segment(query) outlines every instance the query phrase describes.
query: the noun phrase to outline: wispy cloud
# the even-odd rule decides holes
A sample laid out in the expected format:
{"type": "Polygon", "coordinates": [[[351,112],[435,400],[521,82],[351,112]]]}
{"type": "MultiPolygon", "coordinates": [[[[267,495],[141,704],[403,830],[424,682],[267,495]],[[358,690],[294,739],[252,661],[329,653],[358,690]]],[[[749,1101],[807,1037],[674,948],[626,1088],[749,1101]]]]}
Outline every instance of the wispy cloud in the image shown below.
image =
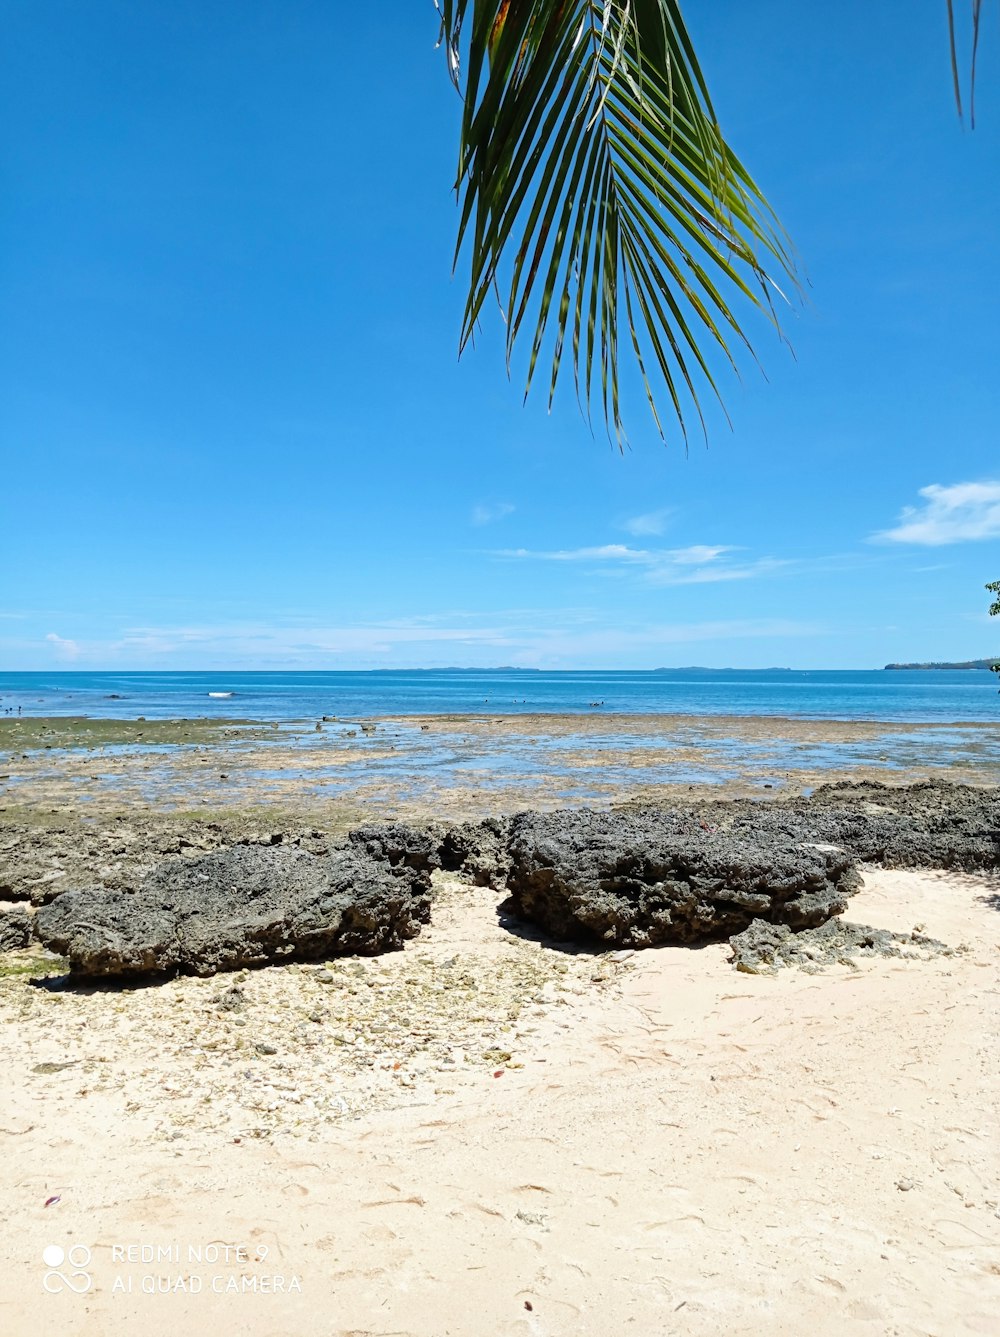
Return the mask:
{"type": "Polygon", "coordinates": [[[597,627],[590,630],[566,631],[555,629],[536,638],[530,652],[521,656],[517,662],[546,664],[563,662],[601,664],[633,664],[663,662],[659,655],[674,646],[721,643],[726,647],[726,660],[732,662],[740,657],[739,646],[742,641],[775,638],[807,638],[829,634],[823,623],[769,618],[756,619],[731,619],[690,623],[651,624],[630,628],[597,627]]]}
{"type": "Polygon", "coordinates": [[[671,561],[680,566],[699,565],[714,562],[721,556],[736,549],[730,546],[692,545],[686,548],[667,550],[671,561]]]}
{"type": "Polygon", "coordinates": [[[919,490],[919,495],[926,500],[921,506],[904,508],[895,527],[873,534],[870,541],[935,546],[1000,537],[1000,481],[958,483],[945,486],[933,484],[919,490]]]}
{"type": "Polygon", "coordinates": [[[506,502],[501,502],[490,504],[476,504],[471,513],[471,523],[477,526],[488,525],[504,518],[515,511],[514,505],[506,502]]]}
{"type": "Polygon", "coordinates": [[[570,549],[550,550],[510,549],[500,551],[495,555],[513,558],[565,562],[595,561],[607,561],[638,565],[644,565],[670,563],[679,565],[702,564],[713,561],[721,555],[736,549],[723,545],[694,545],[686,548],[653,550],[639,549],[620,544],[607,544],[570,549]]]}
{"type": "Polygon", "coordinates": [[[495,556],[509,559],[593,564],[611,570],[637,569],[645,582],[660,586],[709,583],[747,579],[764,574],[786,565],[785,561],[768,557],[746,562],[735,562],[727,555],[739,551],[731,545],[695,545],[674,549],[642,549],[620,544],[557,550],[508,549],[496,551],[495,556]]]}
{"type": "Polygon", "coordinates": [[[630,518],[624,521],[622,527],[629,533],[637,537],[662,535],[667,527],[670,518],[674,513],[674,508],[665,507],[657,510],[630,518]]]}
{"type": "Polygon", "coordinates": [[[75,661],[80,657],[81,647],[77,641],[70,639],[64,638],[52,632],[47,634],[45,638],[47,642],[51,643],[58,658],[69,661],[75,661]]]}
{"type": "Polygon", "coordinates": [[[247,668],[295,669],[400,667],[516,665],[535,667],[651,667],[670,661],[670,648],[679,645],[714,644],[729,663],[755,657],[740,649],[740,643],[805,638],[827,634],[819,622],[766,618],[725,619],[684,622],[637,622],[585,609],[554,616],[550,609],[511,609],[489,615],[429,615],[406,620],[347,625],[274,621],[177,625],[144,625],[116,629],[101,637],[73,640],[51,633],[32,642],[5,643],[3,647],[29,666],[39,663],[40,647],[46,641],[60,659],[71,660],[78,667],[134,669],[247,668]]]}
{"type": "Polygon", "coordinates": [[[494,626],[433,626],[429,620],[394,621],[352,626],[280,626],[242,624],[223,626],[168,628],[145,627],[127,630],[110,648],[117,653],[177,657],[196,649],[209,649],[239,656],[301,658],[310,659],[349,656],[384,656],[408,646],[433,647],[449,644],[464,647],[485,645],[499,648],[509,643],[509,638],[502,628],[494,626]]]}

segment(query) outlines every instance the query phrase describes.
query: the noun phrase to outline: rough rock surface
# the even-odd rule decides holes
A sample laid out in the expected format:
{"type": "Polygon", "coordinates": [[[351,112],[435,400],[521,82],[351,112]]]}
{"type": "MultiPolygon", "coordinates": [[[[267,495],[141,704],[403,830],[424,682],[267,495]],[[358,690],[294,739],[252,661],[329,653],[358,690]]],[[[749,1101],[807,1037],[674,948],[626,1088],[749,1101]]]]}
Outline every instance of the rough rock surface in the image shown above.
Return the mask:
{"type": "Polygon", "coordinates": [[[861,886],[854,857],[831,845],[789,841],[766,833],[712,833],[708,828],[684,832],[684,818],[654,810],[628,814],[582,811],[546,814],[526,813],[513,818],[511,829],[510,909],[558,937],[591,939],[610,946],[642,946],[703,941],[735,934],[759,917],[797,929],[814,926],[845,910],[848,897],[861,886]]]}
{"type": "Polygon", "coordinates": [[[950,956],[965,949],[961,946],[954,949],[915,930],[909,934],[901,934],[834,918],[815,928],[792,932],[787,926],[756,919],[745,930],[729,939],[733,952],[732,963],[735,969],[751,974],[775,974],[782,966],[795,966],[809,973],[817,973],[826,964],[836,963],[854,966],[856,957],[869,958],[876,956],[926,959],[932,956],[950,956]]]}
{"type": "Polygon", "coordinates": [[[337,843],[334,835],[293,821],[267,822],[265,813],[227,814],[216,820],[192,820],[161,813],[138,813],[106,817],[104,824],[81,823],[58,816],[31,822],[0,822],[0,901],[28,900],[37,905],[47,903],[74,886],[98,885],[131,893],[142,878],[167,857],[197,858],[210,851],[239,844],[294,846],[315,854],[325,853],[337,843]]]}
{"type": "Polygon", "coordinates": [[[720,831],[765,832],[795,840],[815,840],[841,845],[863,861],[889,867],[935,867],[974,871],[1000,867],[1000,789],[986,789],[937,781],[899,787],[878,784],[843,782],[821,787],[808,797],[773,803],[756,803],[744,800],[712,803],[688,814],[689,822],[699,817],[720,831]]]}
{"type": "Polygon", "coordinates": [[[499,888],[504,885],[510,866],[509,843],[511,821],[503,816],[474,823],[465,823],[445,829],[441,837],[439,850],[442,867],[446,870],[460,872],[476,885],[499,888]]]}
{"type": "MultiPolygon", "coordinates": [[[[823,786],[808,798],[761,801],[719,799],[671,811],[678,833],[700,834],[702,821],[717,831],[740,830],[782,832],[792,840],[809,839],[844,845],[863,860],[894,866],[954,867],[971,871],[1000,866],[1000,789],[963,786],[938,781],[906,786],[849,783],[823,786]]],[[[210,851],[240,844],[279,845],[322,855],[344,841],[347,825],[318,830],[295,815],[249,811],[222,812],[197,819],[150,812],[110,815],[89,824],[57,815],[38,814],[31,822],[0,820],[0,901],[46,903],[73,887],[94,885],[129,892],[157,865],[171,855],[195,860],[210,851]]],[[[443,866],[483,885],[503,886],[509,862],[507,851],[509,820],[503,817],[453,826],[437,823],[428,827],[443,866]]],[[[423,847],[424,831],[398,823],[377,824],[413,833],[423,847]]]]}
{"type": "Polygon", "coordinates": [[[32,934],[33,917],[24,907],[13,907],[5,911],[0,911],[0,952],[19,950],[29,945],[32,934]]]}
{"type": "MultiPolygon", "coordinates": [[[[755,915],[801,928],[840,912],[854,885],[845,852],[863,861],[897,867],[942,867],[973,871],[1000,867],[1000,789],[932,782],[898,787],[867,782],[831,784],[806,797],[772,801],[720,800],[667,810],[621,809],[611,814],[550,813],[449,825],[439,821],[418,827],[396,822],[375,822],[348,834],[345,826],[318,831],[293,815],[273,818],[258,812],[221,814],[209,821],[159,814],[107,816],[102,823],[80,824],[55,814],[0,827],[0,901],[47,903],[74,896],[63,914],[42,917],[52,933],[69,934],[69,914],[84,892],[104,909],[92,920],[93,952],[82,927],[73,930],[83,960],[92,958],[101,932],[115,940],[126,932],[113,905],[127,900],[133,913],[152,914],[144,897],[172,855],[171,894],[187,879],[190,895],[162,913],[188,926],[172,946],[149,930],[149,955],[158,969],[221,970],[222,948],[209,944],[199,967],[193,943],[204,890],[218,880],[204,868],[228,869],[263,854],[263,865],[281,873],[273,887],[275,926],[237,925],[237,908],[211,910],[227,924],[236,961],[291,959],[312,949],[295,945],[299,910],[279,902],[297,886],[305,918],[316,867],[354,868],[356,875],[331,882],[341,897],[368,897],[402,879],[416,900],[407,913],[415,924],[426,916],[428,874],[441,867],[479,885],[502,888],[510,876],[514,910],[563,937],[581,936],[621,945],[697,940],[742,931],[755,915]],[[558,846],[549,863],[525,842],[529,832],[558,846]],[[589,822],[593,848],[580,823],[589,822]]],[[[20,941],[25,921],[20,914],[4,926],[8,941],[20,941]]],[[[253,915],[270,904],[258,887],[253,915]]],[[[381,949],[343,945],[317,952],[381,949]]],[[[127,974],[140,966],[115,966],[127,974]]]]}
{"type": "Polygon", "coordinates": [[[404,866],[430,872],[436,869],[459,873],[474,885],[503,887],[510,862],[508,847],[510,821],[505,816],[454,825],[434,823],[424,827],[416,827],[400,822],[371,823],[351,831],[347,840],[378,860],[385,860],[393,867],[404,866]]]}
{"type": "Polygon", "coordinates": [[[399,822],[383,822],[367,824],[350,832],[348,838],[350,844],[377,861],[387,863],[392,869],[407,868],[428,874],[441,866],[438,840],[431,832],[399,822]]]}
{"type": "Polygon", "coordinates": [[[392,869],[358,849],[338,850],[324,857],[281,847],[239,846],[193,859],[174,859],[160,865],[130,895],[103,889],[69,890],[38,912],[35,931],[45,946],[69,959],[72,975],[94,977],[154,974],[171,971],[209,975],[218,971],[295,960],[323,959],[340,954],[374,954],[401,947],[429,917],[429,876],[409,868],[392,869]]]}

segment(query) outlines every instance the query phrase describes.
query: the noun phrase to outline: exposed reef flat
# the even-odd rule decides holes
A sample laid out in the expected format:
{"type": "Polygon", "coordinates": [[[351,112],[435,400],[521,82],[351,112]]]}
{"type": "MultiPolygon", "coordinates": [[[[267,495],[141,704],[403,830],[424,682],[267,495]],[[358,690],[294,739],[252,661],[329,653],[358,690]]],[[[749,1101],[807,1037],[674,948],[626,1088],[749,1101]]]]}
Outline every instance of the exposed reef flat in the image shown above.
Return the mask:
{"type": "Polygon", "coordinates": [[[105,748],[130,747],[140,751],[145,747],[216,745],[272,738],[276,726],[252,721],[198,718],[184,719],[119,719],[82,716],[12,716],[0,718],[0,754],[6,753],[14,759],[19,751],[58,750],[89,750],[105,748]]]}
{"type": "Polygon", "coordinates": [[[804,793],[835,779],[887,781],[897,786],[933,777],[982,786],[1000,783],[1000,717],[988,723],[934,724],[728,716],[631,715],[593,712],[581,715],[439,716],[291,721],[275,726],[249,721],[176,720],[0,719],[0,816],[36,821],[55,816],[98,822],[144,809],[211,820],[239,820],[256,811],[265,824],[284,813],[326,829],[345,829],[383,813],[414,821],[433,813],[451,822],[567,806],[614,806],[630,801],[670,807],[713,796],[759,798],[804,793]]]}

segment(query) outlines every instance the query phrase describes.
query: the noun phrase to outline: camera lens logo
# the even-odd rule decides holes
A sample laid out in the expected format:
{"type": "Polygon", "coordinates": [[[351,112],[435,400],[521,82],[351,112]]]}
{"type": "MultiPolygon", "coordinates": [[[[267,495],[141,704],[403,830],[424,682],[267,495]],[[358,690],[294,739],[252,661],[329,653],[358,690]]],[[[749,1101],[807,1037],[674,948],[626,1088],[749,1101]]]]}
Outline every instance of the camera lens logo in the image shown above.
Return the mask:
{"type": "Polygon", "coordinates": [[[85,1246],[79,1245],[71,1246],[68,1251],[57,1245],[50,1245],[43,1250],[42,1258],[47,1270],[43,1278],[43,1287],[49,1294],[57,1294],[66,1289],[82,1296],[92,1287],[92,1276],[85,1269],[89,1267],[92,1256],[91,1250],[85,1246]],[[67,1271],[59,1270],[66,1264],[67,1271]]]}

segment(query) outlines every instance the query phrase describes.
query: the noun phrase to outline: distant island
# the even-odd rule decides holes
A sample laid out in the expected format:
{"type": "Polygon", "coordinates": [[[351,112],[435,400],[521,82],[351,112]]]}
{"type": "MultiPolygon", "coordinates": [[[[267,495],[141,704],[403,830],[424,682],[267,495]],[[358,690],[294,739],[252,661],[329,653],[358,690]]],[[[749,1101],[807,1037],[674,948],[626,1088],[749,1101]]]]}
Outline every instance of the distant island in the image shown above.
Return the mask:
{"type": "Polygon", "coordinates": [[[729,673],[748,672],[791,672],[796,671],[786,667],[773,667],[741,669],[730,666],[726,667],[714,667],[699,665],[691,665],[687,666],[657,667],[651,671],[655,673],[698,672],[710,673],[725,672],[729,673]]]}
{"type": "Polygon", "coordinates": [[[885,670],[963,670],[970,669],[991,670],[1000,665],[1000,656],[989,659],[979,659],[970,661],[958,662],[897,663],[890,663],[885,666],[885,670]]]}

